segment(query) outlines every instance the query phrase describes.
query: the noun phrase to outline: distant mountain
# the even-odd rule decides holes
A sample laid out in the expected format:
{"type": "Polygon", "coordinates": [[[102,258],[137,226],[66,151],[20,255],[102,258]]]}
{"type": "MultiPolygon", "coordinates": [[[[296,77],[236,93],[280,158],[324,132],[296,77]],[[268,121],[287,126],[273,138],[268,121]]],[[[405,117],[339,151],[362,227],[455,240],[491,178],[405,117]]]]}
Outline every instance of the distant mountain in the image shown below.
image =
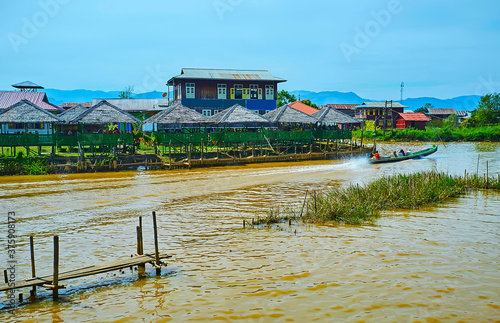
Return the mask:
{"type": "Polygon", "coordinates": [[[425,105],[426,103],[430,103],[436,108],[452,108],[458,110],[466,110],[470,111],[476,108],[481,96],[475,95],[471,95],[467,96],[462,96],[449,99],[439,99],[431,97],[410,98],[403,100],[403,104],[409,107],[409,109],[414,110],[425,105]]]}
{"type": "MultiPolygon", "coordinates": [[[[453,108],[459,110],[471,110],[475,109],[481,96],[474,95],[470,95],[447,99],[441,99],[430,97],[410,98],[403,100],[403,104],[409,107],[409,110],[414,110],[428,103],[432,104],[436,108],[453,108]]],[[[50,102],[54,104],[59,105],[65,102],[90,102],[95,99],[118,98],[120,91],[111,91],[75,90],[67,90],[45,89],[50,102]]],[[[374,100],[362,98],[353,92],[325,91],[320,92],[304,91],[290,91],[290,93],[301,99],[309,99],[314,103],[319,105],[332,104],[360,104],[363,102],[375,101],[374,100]]],[[[139,94],[133,94],[132,97],[138,99],[161,99],[164,92],[153,91],[139,94]]],[[[171,92],[170,97],[173,97],[171,92]]]]}
{"type": "MultiPolygon", "coordinates": [[[[426,103],[430,103],[436,108],[453,108],[457,110],[471,110],[475,109],[481,96],[473,95],[464,96],[448,99],[440,99],[432,97],[410,98],[403,100],[403,105],[408,106],[410,110],[414,110],[425,105],[426,103]]],[[[360,104],[363,102],[377,101],[376,100],[366,99],[360,97],[352,92],[324,91],[320,92],[302,91],[289,91],[298,99],[300,94],[300,99],[309,99],[314,103],[319,105],[332,104],[360,104]]]]}
{"type": "MultiPolygon", "coordinates": [[[[97,91],[80,89],[78,90],[66,90],[48,89],[44,90],[47,94],[49,101],[54,104],[59,105],[65,102],[76,102],[80,103],[85,102],[92,102],[93,99],[105,99],[118,98],[118,96],[121,91],[97,91]]],[[[149,92],[137,94],[132,94],[132,98],[143,99],[155,99],[162,98],[163,92],[153,91],[154,92],[149,92]]]]}
{"type": "Polygon", "coordinates": [[[294,94],[298,101],[300,95],[300,100],[308,99],[312,102],[319,105],[332,104],[361,104],[362,102],[373,101],[368,99],[364,99],[352,92],[326,91],[319,92],[303,91],[290,91],[290,94],[294,94]]]}

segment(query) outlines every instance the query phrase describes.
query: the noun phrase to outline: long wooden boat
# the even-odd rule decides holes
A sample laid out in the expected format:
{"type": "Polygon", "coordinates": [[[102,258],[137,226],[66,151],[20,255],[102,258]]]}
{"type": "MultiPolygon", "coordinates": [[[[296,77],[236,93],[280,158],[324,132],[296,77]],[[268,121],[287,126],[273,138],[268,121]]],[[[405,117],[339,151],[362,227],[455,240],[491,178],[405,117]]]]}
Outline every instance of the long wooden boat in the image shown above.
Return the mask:
{"type": "Polygon", "coordinates": [[[382,157],[379,159],[369,159],[369,163],[372,164],[396,162],[412,159],[417,159],[432,154],[437,151],[438,147],[439,146],[435,145],[433,147],[412,153],[410,155],[400,156],[386,157],[382,157]]]}

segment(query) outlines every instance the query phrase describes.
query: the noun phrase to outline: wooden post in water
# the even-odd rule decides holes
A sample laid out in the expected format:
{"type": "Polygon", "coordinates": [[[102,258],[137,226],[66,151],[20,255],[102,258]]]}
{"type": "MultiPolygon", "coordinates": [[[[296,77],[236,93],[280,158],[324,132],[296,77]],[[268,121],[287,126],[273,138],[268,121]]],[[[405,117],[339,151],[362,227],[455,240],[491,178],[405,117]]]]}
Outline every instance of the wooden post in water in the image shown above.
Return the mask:
{"type": "Polygon", "coordinates": [[[8,275],[7,270],[4,270],[4,278],[5,284],[8,284],[8,275]]]}
{"type": "Polygon", "coordinates": [[[363,143],[364,127],[364,121],[362,121],[361,124],[361,132],[360,147],[361,152],[363,149],[363,143]]]}
{"type": "Polygon", "coordinates": [[[171,169],[171,150],[172,140],[170,140],[169,143],[169,169],[171,169]]]}
{"type": "Polygon", "coordinates": [[[488,165],[488,161],[486,161],[486,185],[488,189],[489,179],[489,172],[488,165]]]}
{"type": "Polygon", "coordinates": [[[54,245],[54,254],[53,275],[53,300],[57,302],[58,296],[58,291],[59,261],[59,239],[58,235],[53,237],[54,245]]]}
{"type": "Polygon", "coordinates": [[[478,173],[479,163],[480,155],[478,154],[477,166],[476,171],[476,177],[478,177],[478,173]]]}
{"type": "MultiPolygon", "coordinates": [[[[31,234],[30,239],[30,248],[31,264],[32,278],[36,277],[35,259],[34,250],[34,238],[31,234]]],[[[34,285],[31,292],[31,295],[33,298],[36,297],[36,286],[34,285]]]]}
{"type": "Polygon", "coordinates": [[[153,220],[154,237],[155,255],[155,263],[157,267],[156,268],[156,274],[159,275],[161,274],[160,260],[159,256],[158,241],[157,225],[156,216],[156,212],[154,211],[152,212],[153,220]]]}
{"type": "Polygon", "coordinates": [[[308,191],[307,189],[306,191],[303,204],[301,210],[300,217],[302,217],[304,207],[306,203],[308,191]]]}

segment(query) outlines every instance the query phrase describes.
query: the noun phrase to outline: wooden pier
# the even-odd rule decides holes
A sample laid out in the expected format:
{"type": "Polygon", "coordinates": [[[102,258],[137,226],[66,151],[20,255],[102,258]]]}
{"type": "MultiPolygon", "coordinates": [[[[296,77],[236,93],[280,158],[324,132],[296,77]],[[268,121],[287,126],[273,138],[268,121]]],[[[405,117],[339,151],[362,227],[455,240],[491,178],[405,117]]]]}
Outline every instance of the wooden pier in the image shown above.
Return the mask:
{"type": "MultiPolygon", "coordinates": [[[[8,280],[7,270],[4,270],[5,283],[0,285],[0,291],[9,291],[13,294],[13,290],[30,287],[32,286],[31,297],[36,297],[36,287],[39,286],[53,290],[53,299],[57,301],[58,295],[58,290],[66,287],[59,284],[60,281],[95,275],[127,268],[137,266],[140,274],[144,272],[145,264],[150,263],[156,270],[157,275],[161,275],[161,267],[167,265],[160,260],[172,257],[166,253],[159,253],[156,217],[156,213],[152,211],[154,234],[155,253],[151,254],[143,254],[142,217],[139,217],[139,226],[136,227],[137,231],[137,253],[132,254],[131,257],[124,258],[107,263],[87,266],[64,272],[59,273],[59,237],[54,235],[54,255],[53,274],[44,276],[36,276],[34,250],[33,236],[30,236],[30,251],[31,259],[32,277],[30,278],[14,281],[14,286],[12,286],[12,281],[8,280]]],[[[22,301],[23,297],[21,293],[18,298],[22,301]]]]}

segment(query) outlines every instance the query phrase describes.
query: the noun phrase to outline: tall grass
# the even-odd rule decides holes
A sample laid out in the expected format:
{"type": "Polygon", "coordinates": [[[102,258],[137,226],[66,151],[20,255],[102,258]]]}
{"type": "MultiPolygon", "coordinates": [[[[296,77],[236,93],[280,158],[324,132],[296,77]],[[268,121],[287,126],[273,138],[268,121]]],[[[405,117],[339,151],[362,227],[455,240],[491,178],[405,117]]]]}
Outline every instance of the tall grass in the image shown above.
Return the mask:
{"type": "MultiPolygon", "coordinates": [[[[473,141],[500,141],[500,125],[488,126],[469,128],[453,127],[448,126],[438,127],[428,127],[424,130],[420,130],[413,128],[387,130],[384,137],[382,130],[376,130],[376,136],[377,140],[413,141],[413,140],[426,141],[456,141],[460,140],[473,141]]],[[[373,138],[373,131],[365,131],[364,136],[365,139],[373,138]]],[[[353,131],[353,138],[361,138],[361,130],[357,130],[353,131]]]]}
{"type": "Polygon", "coordinates": [[[414,209],[426,205],[431,205],[459,195],[471,189],[487,188],[492,189],[500,189],[500,178],[469,176],[460,177],[432,171],[413,174],[402,174],[381,178],[365,186],[352,185],[346,188],[333,189],[315,194],[308,201],[305,215],[302,219],[306,222],[331,222],[342,224],[356,225],[373,223],[380,215],[380,211],[392,209],[414,209]]]}

